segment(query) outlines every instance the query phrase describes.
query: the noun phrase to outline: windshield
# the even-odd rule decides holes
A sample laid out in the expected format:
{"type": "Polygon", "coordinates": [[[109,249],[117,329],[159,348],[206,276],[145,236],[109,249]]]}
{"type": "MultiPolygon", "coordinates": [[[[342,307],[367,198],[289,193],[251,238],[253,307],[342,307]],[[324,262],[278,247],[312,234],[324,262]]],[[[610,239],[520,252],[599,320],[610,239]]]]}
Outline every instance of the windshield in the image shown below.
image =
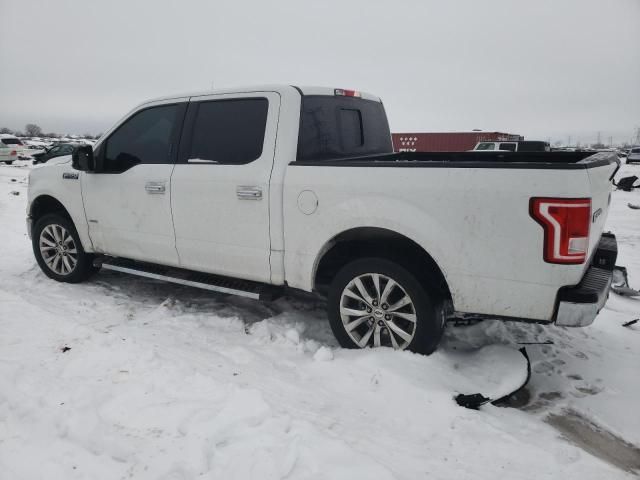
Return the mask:
{"type": "Polygon", "coordinates": [[[297,157],[299,161],[335,159],[377,154],[392,153],[393,149],[390,132],[384,107],[381,102],[352,97],[322,95],[324,96],[303,96],[302,103],[301,123],[297,157]]]}
{"type": "Polygon", "coordinates": [[[6,145],[22,145],[21,141],[19,139],[15,138],[2,138],[1,141],[6,145]]]}

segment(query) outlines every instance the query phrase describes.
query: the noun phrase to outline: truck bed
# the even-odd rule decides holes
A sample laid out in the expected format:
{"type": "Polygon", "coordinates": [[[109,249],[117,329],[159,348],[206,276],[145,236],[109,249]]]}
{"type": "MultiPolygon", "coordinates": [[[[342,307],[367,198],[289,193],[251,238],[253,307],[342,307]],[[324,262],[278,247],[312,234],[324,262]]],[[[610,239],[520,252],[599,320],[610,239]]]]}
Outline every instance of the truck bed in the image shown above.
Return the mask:
{"type": "Polygon", "coordinates": [[[355,158],[296,161],[287,169],[284,198],[285,237],[288,244],[297,246],[285,252],[286,272],[302,272],[299,278],[291,274],[289,285],[311,290],[317,252],[322,251],[327,238],[354,227],[372,227],[398,233],[420,245],[440,268],[449,286],[456,311],[552,322],[559,288],[579,284],[589,264],[559,265],[544,261],[544,230],[530,215],[531,198],[590,199],[592,219],[590,225],[588,257],[596,250],[606,219],[611,188],[610,178],[618,167],[617,156],[609,153],[571,152],[458,152],[433,153],[401,152],[355,158]],[[313,198],[317,209],[311,215],[301,211],[300,193],[304,191],[313,198]]]}
{"type": "Polygon", "coordinates": [[[336,159],[291,162],[292,165],[304,165],[358,167],[401,167],[436,168],[441,167],[460,168],[557,169],[565,170],[593,168],[617,162],[617,155],[606,152],[597,153],[579,152],[402,152],[336,159]]]}

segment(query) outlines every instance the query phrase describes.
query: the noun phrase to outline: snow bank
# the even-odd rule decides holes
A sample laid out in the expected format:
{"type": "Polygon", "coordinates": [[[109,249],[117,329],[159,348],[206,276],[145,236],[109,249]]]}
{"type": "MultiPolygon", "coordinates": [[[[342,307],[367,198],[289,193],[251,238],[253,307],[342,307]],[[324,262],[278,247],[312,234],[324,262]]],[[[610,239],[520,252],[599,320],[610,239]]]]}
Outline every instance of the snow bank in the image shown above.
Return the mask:
{"type": "MultiPolygon", "coordinates": [[[[151,479],[400,478],[485,479],[506,478],[623,478],[626,474],[561,439],[556,431],[543,421],[547,413],[570,407],[584,412],[631,442],[640,440],[639,416],[633,415],[639,386],[629,380],[637,377],[639,332],[618,326],[637,305],[614,297],[592,328],[577,330],[495,322],[448,330],[443,348],[430,357],[389,350],[352,351],[338,348],[327,325],[322,304],[288,297],[268,305],[106,272],[83,285],[58,284],[44,277],[36,267],[24,230],[25,168],[0,167],[0,215],[3,241],[10,252],[0,264],[0,477],[13,479],[151,479]],[[497,394],[523,375],[516,342],[552,339],[555,344],[529,347],[534,367],[528,411],[485,406],[480,412],[459,408],[452,399],[456,393],[474,393],[489,388],[497,394]],[[20,196],[7,194],[18,188],[20,196]]],[[[640,232],[621,227],[621,258],[628,266],[632,283],[640,278],[640,253],[624,247],[640,240],[640,232]]],[[[632,215],[622,210],[616,193],[611,223],[632,215]]]]}

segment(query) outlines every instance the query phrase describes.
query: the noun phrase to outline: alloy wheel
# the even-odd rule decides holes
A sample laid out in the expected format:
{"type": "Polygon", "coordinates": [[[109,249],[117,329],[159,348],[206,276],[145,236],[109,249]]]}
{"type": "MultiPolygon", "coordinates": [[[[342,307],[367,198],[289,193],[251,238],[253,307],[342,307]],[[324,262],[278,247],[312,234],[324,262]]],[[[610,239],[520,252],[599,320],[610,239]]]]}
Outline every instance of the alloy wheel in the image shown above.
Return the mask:
{"type": "Polygon", "coordinates": [[[406,349],[415,336],[417,317],[415,307],[411,298],[403,287],[391,278],[385,275],[376,273],[365,273],[354,278],[347,284],[342,293],[340,300],[340,315],[345,330],[351,339],[361,348],[387,346],[396,349],[406,349]]]}
{"type": "Polygon", "coordinates": [[[71,274],[75,269],[78,262],[78,251],[72,235],[66,228],[58,224],[49,224],[42,229],[38,242],[40,251],[42,258],[49,269],[58,275],[65,276],[71,274]]]}

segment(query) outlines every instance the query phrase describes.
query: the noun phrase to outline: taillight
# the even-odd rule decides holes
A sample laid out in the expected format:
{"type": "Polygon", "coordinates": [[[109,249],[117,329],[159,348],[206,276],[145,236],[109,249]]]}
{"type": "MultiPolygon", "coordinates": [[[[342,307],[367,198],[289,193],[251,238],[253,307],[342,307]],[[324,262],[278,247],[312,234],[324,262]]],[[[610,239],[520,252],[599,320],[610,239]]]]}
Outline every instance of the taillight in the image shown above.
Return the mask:
{"type": "Polygon", "coordinates": [[[537,197],[530,200],[530,214],[544,229],[544,260],[549,263],[568,264],[580,264],[585,261],[589,244],[589,232],[591,220],[591,198],[580,199],[546,198],[537,197]]]}
{"type": "Polygon", "coordinates": [[[10,154],[10,156],[14,156],[17,155],[17,151],[16,150],[12,150],[10,154]]]}
{"type": "Polygon", "coordinates": [[[361,97],[361,93],[357,91],[353,90],[339,89],[334,89],[334,93],[336,96],[357,97],[361,97]]]}

